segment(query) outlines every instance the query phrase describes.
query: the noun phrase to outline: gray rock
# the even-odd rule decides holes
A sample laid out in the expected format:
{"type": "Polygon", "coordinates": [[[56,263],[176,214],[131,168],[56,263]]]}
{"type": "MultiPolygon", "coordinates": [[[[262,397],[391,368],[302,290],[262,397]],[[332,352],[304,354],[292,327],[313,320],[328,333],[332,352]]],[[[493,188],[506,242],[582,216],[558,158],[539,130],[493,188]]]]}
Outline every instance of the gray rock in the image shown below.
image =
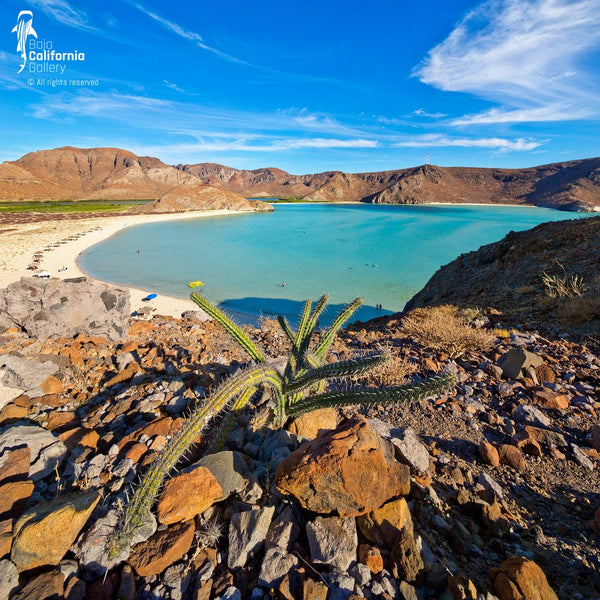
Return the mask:
{"type": "Polygon", "coordinates": [[[273,506],[252,510],[232,514],[229,531],[229,542],[228,567],[232,569],[245,566],[248,559],[249,554],[258,552],[262,546],[270,525],[275,509],[273,506]]]}
{"type": "Polygon", "coordinates": [[[355,588],[355,581],[352,576],[344,572],[342,572],[334,568],[331,572],[323,574],[323,577],[329,585],[330,590],[327,596],[327,600],[348,600],[353,593],[355,588]]]}
{"type": "Polygon", "coordinates": [[[524,371],[529,367],[537,367],[544,363],[543,358],[520,347],[513,348],[500,357],[497,364],[502,368],[503,376],[508,379],[516,379],[520,376],[522,368],[524,371]]]}
{"type": "Polygon", "coordinates": [[[211,321],[213,318],[204,311],[200,309],[196,310],[186,310],[181,313],[181,318],[195,320],[201,322],[207,321],[211,321]]]}
{"type": "Polygon", "coordinates": [[[519,405],[515,410],[512,416],[515,421],[522,424],[545,428],[550,427],[552,422],[550,418],[545,415],[540,409],[529,405],[519,405]]]}
{"type": "Polygon", "coordinates": [[[504,493],[500,485],[488,474],[484,472],[480,474],[477,480],[477,484],[481,486],[485,491],[496,496],[500,500],[504,498],[504,493]]]}
{"type": "Polygon", "coordinates": [[[11,355],[2,355],[0,358],[0,367],[5,369],[4,375],[1,380],[4,385],[26,391],[33,390],[39,388],[46,379],[57,372],[59,368],[56,364],[50,361],[39,362],[11,355]]]}
{"type": "Polygon", "coordinates": [[[275,588],[278,586],[286,574],[299,565],[299,561],[296,557],[285,550],[285,549],[278,546],[272,546],[266,550],[265,555],[263,560],[259,577],[259,585],[268,589],[275,588]]]}
{"type": "Polygon", "coordinates": [[[176,396],[169,401],[165,408],[166,411],[171,414],[179,414],[186,410],[189,400],[183,396],[176,396]]]}
{"type": "Polygon", "coordinates": [[[7,600],[13,591],[17,590],[19,583],[19,574],[16,565],[11,561],[7,559],[0,560],[0,600],[7,600]]]}
{"type": "Polygon", "coordinates": [[[359,586],[363,586],[368,584],[371,579],[371,572],[367,565],[361,563],[357,563],[350,569],[349,573],[354,579],[359,586]]]}
{"type": "Polygon", "coordinates": [[[23,278],[0,291],[0,316],[6,317],[33,337],[45,339],[55,335],[61,337],[72,337],[79,333],[106,337],[112,340],[119,340],[126,336],[130,311],[128,291],[85,277],[61,280],[53,278],[46,280],[35,278],[23,278]]]}
{"type": "Polygon", "coordinates": [[[237,588],[233,586],[229,586],[222,595],[215,598],[215,600],[242,600],[242,596],[241,591],[237,588]]]}
{"type": "Polygon", "coordinates": [[[271,462],[272,458],[276,462],[283,455],[282,461],[287,449],[290,453],[297,449],[298,445],[297,437],[283,428],[271,433],[266,437],[259,450],[259,459],[264,462],[271,462]]]}
{"type": "Polygon", "coordinates": [[[49,431],[36,425],[25,424],[21,421],[0,429],[0,456],[7,450],[26,446],[30,448],[31,456],[30,478],[35,482],[39,481],[54,471],[57,466],[61,464],[67,453],[67,449],[63,443],[49,431]]]}
{"type": "Polygon", "coordinates": [[[148,540],[156,531],[157,527],[156,519],[152,513],[148,513],[142,526],[138,529],[130,542],[117,557],[111,558],[107,557],[107,541],[115,529],[119,516],[117,511],[113,509],[106,515],[98,519],[76,544],[71,548],[80,560],[80,565],[87,571],[96,576],[100,576],[113,567],[119,564],[128,558],[132,545],[148,540]]]}
{"type": "Polygon", "coordinates": [[[300,529],[295,520],[293,510],[287,505],[282,512],[272,521],[266,536],[265,543],[266,548],[277,546],[289,552],[293,544],[297,539],[300,533],[300,529]]]}
{"type": "Polygon", "coordinates": [[[317,563],[333,566],[342,571],[346,571],[352,562],[356,560],[358,542],[355,519],[351,518],[327,517],[316,517],[315,521],[307,523],[306,529],[312,560],[317,563]]]}
{"type": "Polygon", "coordinates": [[[396,450],[399,460],[410,467],[411,471],[423,474],[430,474],[430,456],[428,451],[414,431],[410,428],[396,428],[378,419],[369,419],[369,422],[375,431],[382,437],[392,442],[396,450]]]}
{"type": "Polygon", "coordinates": [[[189,472],[198,466],[202,466],[208,469],[215,477],[219,483],[223,491],[223,497],[216,501],[222,500],[234,493],[241,493],[248,487],[254,485],[253,477],[250,469],[244,457],[241,453],[234,451],[222,451],[217,453],[208,455],[184,470],[185,472],[189,472]]]}
{"type": "Polygon", "coordinates": [[[127,366],[133,362],[137,362],[132,352],[125,352],[118,355],[116,359],[116,363],[119,370],[124,370],[127,366]]]}
{"type": "Polygon", "coordinates": [[[587,456],[577,445],[572,443],[571,448],[575,462],[581,466],[589,470],[594,470],[594,464],[587,456]]]}

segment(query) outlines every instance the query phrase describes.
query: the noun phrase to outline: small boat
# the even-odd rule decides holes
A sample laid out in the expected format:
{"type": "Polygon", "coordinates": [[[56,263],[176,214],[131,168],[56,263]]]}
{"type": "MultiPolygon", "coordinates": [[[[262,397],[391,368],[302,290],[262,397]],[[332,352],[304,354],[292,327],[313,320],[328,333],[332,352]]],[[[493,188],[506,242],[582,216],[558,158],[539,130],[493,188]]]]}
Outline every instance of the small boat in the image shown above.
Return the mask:
{"type": "Polygon", "coordinates": [[[51,275],[48,271],[44,270],[42,271],[33,275],[35,277],[47,278],[51,277],[51,275]]]}
{"type": "Polygon", "coordinates": [[[154,299],[158,296],[157,295],[156,293],[152,293],[143,298],[142,297],[142,301],[149,301],[154,299]]]}

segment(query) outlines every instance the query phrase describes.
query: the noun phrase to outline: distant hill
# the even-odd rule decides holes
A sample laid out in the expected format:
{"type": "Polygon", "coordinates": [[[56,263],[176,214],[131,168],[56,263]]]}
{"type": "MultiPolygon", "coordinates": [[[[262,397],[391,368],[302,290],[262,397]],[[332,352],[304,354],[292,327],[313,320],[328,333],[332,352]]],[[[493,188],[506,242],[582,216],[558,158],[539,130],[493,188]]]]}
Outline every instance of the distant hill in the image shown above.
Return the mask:
{"type": "Polygon", "coordinates": [[[191,174],[184,172],[151,157],[140,157],[130,152],[115,148],[99,148],[83,149],[71,147],[29,153],[16,161],[0,163],[0,200],[16,200],[155,199],[154,203],[136,208],[133,212],[177,212],[189,210],[229,209],[234,210],[269,210],[270,204],[250,202],[243,196],[219,187],[215,188],[204,184],[191,174]]]}
{"type": "Polygon", "coordinates": [[[212,163],[176,166],[178,170],[194,175],[207,184],[217,186],[246,195],[263,196],[295,196],[308,201],[335,201],[400,204],[419,204],[431,202],[527,204],[569,210],[592,210],[600,205],[600,157],[521,169],[497,169],[462,167],[442,167],[427,165],[406,169],[369,173],[324,172],[312,175],[292,175],[279,169],[267,168],[252,170],[239,170],[212,163]]]}
{"type": "Polygon", "coordinates": [[[0,164],[0,200],[117,199],[158,199],[177,187],[203,185],[245,196],[268,197],[298,197],[306,201],[417,204],[432,202],[527,204],[569,210],[592,210],[600,205],[600,157],[521,169],[494,169],[424,165],[412,168],[370,173],[347,173],[335,171],[304,175],[293,175],[276,168],[240,170],[213,163],[170,166],[153,157],[140,157],[125,150],[114,148],[84,148],[64,147],[30,153],[17,160],[0,164]]]}

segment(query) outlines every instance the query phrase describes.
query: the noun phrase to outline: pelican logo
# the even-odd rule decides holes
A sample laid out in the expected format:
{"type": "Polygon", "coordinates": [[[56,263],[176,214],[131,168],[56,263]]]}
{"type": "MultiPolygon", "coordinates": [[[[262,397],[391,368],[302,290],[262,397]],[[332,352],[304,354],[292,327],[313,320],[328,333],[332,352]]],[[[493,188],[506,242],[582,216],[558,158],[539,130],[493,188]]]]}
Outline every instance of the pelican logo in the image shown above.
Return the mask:
{"type": "Polygon", "coordinates": [[[37,34],[32,25],[33,18],[33,14],[30,10],[25,10],[18,13],[17,23],[11,31],[17,35],[17,46],[16,50],[21,53],[22,63],[18,72],[21,73],[26,65],[27,59],[27,52],[26,48],[27,40],[30,35],[37,39],[37,34]]]}

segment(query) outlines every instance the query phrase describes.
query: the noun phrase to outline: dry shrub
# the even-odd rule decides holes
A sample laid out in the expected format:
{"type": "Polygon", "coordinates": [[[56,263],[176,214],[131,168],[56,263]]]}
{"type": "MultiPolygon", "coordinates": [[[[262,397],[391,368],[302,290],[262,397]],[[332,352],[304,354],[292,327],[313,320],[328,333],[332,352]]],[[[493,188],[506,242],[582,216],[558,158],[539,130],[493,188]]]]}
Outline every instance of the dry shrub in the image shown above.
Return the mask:
{"type": "Polygon", "coordinates": [[[584,323],[600,317],[600,295],[596,294],[588,294],[590,295],[578,296],[564,299],[557,311],[557,317],[559,321],[569,324],[575,324],[584,323]]]}
{"type": "Polygon", "coordinates": [[[457,358],[469,350],[485,350],[492,344],[494,337],[487,331],[469,326],[457,307],[450,305],[419,309],[414,310],[403,321],[403,328],[405,333],[416,338],[426,347],[433,350],[445,352],[452,358],[457,358]]]}
{"type": "Polygon", "coordinates": [[[370,387],[391,387],[398,386],[406,382],[406,379],[417,371],[417,365],[398,354],[398,349],[393,347],[390,343],[378,344],[377,350],[385,352],[389,357],[387,361],[375,367],[365,374],[361,376],[352,378],[352,384],[361,384],[370,387]]]}

